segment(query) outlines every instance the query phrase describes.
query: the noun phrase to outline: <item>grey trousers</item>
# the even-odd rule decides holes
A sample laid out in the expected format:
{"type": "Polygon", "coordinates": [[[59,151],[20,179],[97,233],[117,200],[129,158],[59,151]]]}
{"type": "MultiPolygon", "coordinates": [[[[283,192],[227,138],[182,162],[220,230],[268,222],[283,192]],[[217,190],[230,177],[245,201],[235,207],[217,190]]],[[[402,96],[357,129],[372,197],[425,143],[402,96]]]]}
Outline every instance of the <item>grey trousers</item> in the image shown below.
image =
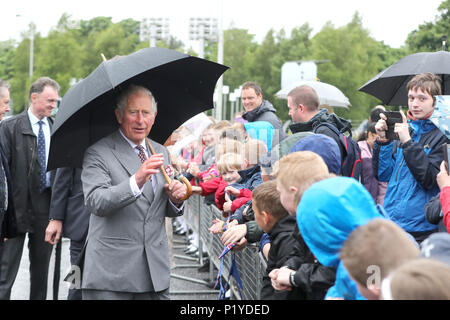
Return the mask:
{"type": "Polygon", "coordinates": [[[129,292],[120,292],[101,290],[86,289],[82,289],[82,296],[83,300],[170,300],[169,293],[169,289],[158,292],[131,293],[129,292]]]}

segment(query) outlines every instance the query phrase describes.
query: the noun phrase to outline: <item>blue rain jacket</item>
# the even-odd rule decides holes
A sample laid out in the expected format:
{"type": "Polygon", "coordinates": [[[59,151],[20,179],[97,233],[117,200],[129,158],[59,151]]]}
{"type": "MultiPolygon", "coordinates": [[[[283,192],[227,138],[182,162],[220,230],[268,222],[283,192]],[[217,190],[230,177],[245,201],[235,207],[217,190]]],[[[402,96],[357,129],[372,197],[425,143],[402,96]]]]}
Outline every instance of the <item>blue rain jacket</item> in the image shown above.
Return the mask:
{"type": "Polygon", "coordinates": [[[266,145],[268,149],[268,151],[271,151],[274,132],[274,127],[270,122],[266,121],[257,121],[253,122],[249,122],[244,124],[244,126],[246,131],[252,139],[260,140],[264,142],[266,145]]]}
{"type": "Polygon", "coordinates": [[[339,258],[339,252],[350,233],[358,227],[367,223],[371,220],[377,218],[383,218],[368,191],[358,182],[354,179],[346,177],[337,177],[320,181],[312,185],[303,195],[297,209],[297,223],[306,244],[319,262],[324,266],[337,268],[335,285],[328,290],[326,297],[338,297],[348,299],[365,299],[359,293],[355,283],[348,275],[339,258]]]}
{"type": "Polygon", "coordinates": [[[440,165],[443,159],[443,151],[442,146],[448,140],[430,120],[419,120],[413,121],[409,120],[411,140],[402,145],[398,141],[383,143],[374,142],[373,155],[373,168],[378,180],[389,182],[384,201],[384,208],[391,220],[408,232],[424,232],[436,229],[436,225],[431,224],[427,221],[424,208],[428,201],[440,191],[436,182],[436,177],[440,170],[440,165]]]}

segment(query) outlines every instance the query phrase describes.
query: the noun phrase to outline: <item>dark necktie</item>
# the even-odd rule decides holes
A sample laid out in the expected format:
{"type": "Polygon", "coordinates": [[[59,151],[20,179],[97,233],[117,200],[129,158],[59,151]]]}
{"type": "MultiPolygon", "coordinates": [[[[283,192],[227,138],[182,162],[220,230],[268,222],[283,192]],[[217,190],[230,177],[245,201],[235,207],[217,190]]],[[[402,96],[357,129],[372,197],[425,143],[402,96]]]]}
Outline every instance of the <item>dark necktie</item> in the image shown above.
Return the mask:
{"type": "Polygon", "coordinates": [[[45,143],[45,139],[43,130],[42,125],[43,125],[43,121],[38,121],[39,127],[39,131],[37,141],[37,147],[39,159],[41,166],[40,182],[39,186],[40,192],[43,192],[46,188],[46,160],[45,143]]]}
{"type": "Polygon", "coordinates": [[[144,163],[146,159],[147,158],[143,148],[142,145],[137,145],[136,148],[139,151],[138,156],[142,164],[143,163],[144,163]]]}
{"type": "MultiPolygon", "coordinates": [[[[138,156],[139,158],[142,163],[144,163],[147,158],[143,148],[142,145],[138,145],[135,147],[138,151],[139,149],[138,156]]],[[[152,198],[153,199],[154,190],[153,189],[153,184],[152,185],[150,189],[150,195],[152,198]]],[[[149,179],[153,183],[153,182],[151,175],[149,179]]]]}

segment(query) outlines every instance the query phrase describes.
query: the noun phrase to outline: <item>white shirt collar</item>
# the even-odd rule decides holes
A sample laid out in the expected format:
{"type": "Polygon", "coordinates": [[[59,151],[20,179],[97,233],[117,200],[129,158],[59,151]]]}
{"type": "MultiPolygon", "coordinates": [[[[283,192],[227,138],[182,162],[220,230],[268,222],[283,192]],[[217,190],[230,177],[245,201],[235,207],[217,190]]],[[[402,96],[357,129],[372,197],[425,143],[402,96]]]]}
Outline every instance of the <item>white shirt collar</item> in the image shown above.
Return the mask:
{"type": "Polygon", "coordinates": [[[48,125],[48,122],[47,117],[45,117],[41,120],[38,118],[32,113],[30,108],[29,107],[27,111],[28,113],[29,118],[32,126],[33,125],[37,124],[40,121],[44,121],[42,122],[46,125],[48,125]]]}
{"type": "MultiPolygon", "coordinates": [[[[133,149],[134,151],[135,149],[137,145],[138,144],[136,144],[127,138],[123,133],[121,129],[119,129],[119,131],[122,136],[130,145],[133,149]]],[[[141,145],[144,149],[145,152],[147,152],[147,147],[145,142],[145,138],[139,145],[141,145]]]]}

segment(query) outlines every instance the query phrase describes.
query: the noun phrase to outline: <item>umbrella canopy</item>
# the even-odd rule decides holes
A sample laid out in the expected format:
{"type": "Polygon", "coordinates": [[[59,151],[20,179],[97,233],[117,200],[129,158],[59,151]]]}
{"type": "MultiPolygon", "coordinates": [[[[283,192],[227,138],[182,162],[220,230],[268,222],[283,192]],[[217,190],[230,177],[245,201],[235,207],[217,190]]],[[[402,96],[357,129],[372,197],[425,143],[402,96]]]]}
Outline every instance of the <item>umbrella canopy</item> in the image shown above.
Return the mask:
{"type": "Polygon", "coordinates": [[[287,87],[282,89],[276,93],[276,97],[283,99],[287,99],[287,96],[291,90],[297,87],[302,85],[306,85],[311,87],[317,92],[320,101],[320,105],[327,105],[331,107],[343,107],[347,108],[351,105],[348,98],[336,87],[327,83],[316,81],[299,81],[292,84],[287,87]]]}
{"type": "Polygon", "coordinates": [[[156,119],[149,136],[154,140],[160,143],[164,143],[171,133],[184,122],[199,113],[213,108],[213,95],[216,82],[228,67],[203,59],[184,54],[176,51],[162,48],[146,48],[129,55],[102,62],[90,75],[69,89],[63,98],[53,126],[47,170],[51,170],[60,167],[81,167],[85,150],[91,145],[103,137],[118,129],[118,125],[114,112],[116,105],[116,98],[121,89],[131,83],[147,87],[153,94],[158,105],[158,111],[156,119]]]}
{"type": "Polygon", "coordinates": [[[450,96],[436,96],[436,105],[433,113],[430,119],[441,131],[445,135],[450,139],[450,96]]]}
{"type": "Polygon", "coordinates": [[[442,77],[442,88],[443,94],[450,94],[450,52],[444,51],[436,52],[422,52],[409,55],[401,59],[397,62],[384,70],[370,80],[358,90],[372,95],[379,99],[386,105],[399,106],[407,106],[408,104],[406,85],[415,75],[427,72],[433,73],[442,77]]]}

